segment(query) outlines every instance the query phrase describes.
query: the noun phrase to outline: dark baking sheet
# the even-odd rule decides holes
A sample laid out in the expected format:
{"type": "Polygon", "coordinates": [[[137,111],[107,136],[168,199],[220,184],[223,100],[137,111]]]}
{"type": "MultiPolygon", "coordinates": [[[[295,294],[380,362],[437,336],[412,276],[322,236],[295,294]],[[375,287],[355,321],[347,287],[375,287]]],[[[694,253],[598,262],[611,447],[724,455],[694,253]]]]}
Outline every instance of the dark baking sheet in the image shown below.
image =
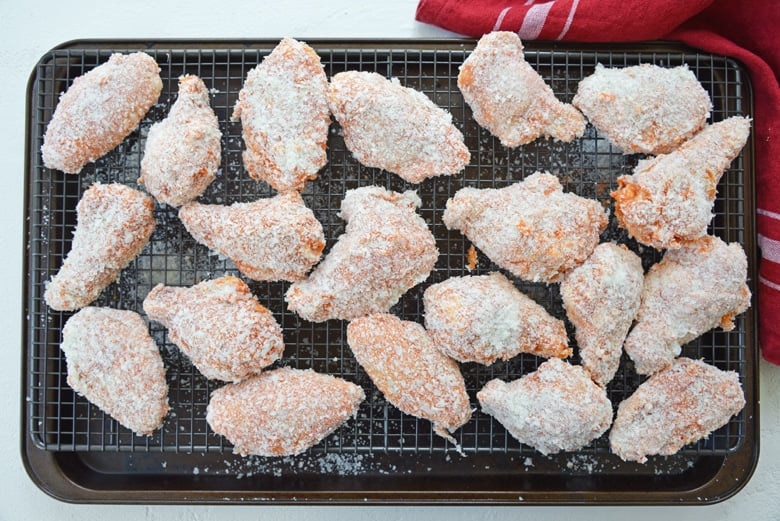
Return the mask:
{"type": "MultiPolygon", "coordinates": [[[[243,169],[241,127],[229,118],[245,76],[278,42],[200,42],[74,41],[43,56],[31,75],[28,97],[26,300],[24,312],[23,379],[23,456],[30,475],[46,492],[64,500],[94,502],[351,502],[564,504],[569,503],[712,503],[737,492],[753,472],[758,453],[755,316],[752,310],[738,318],[733,332],[713,331],[684,347],[684,354],[739,373],[748,399],[746,408],[709,438],[685,448],[676,456],[651,459],[647,465],[627,464],[610,454],[606,435],[580,451],[545,457],[514,440],[498,422],[476,410],[471,421],[455,433],[463,453],[432,433],[429,422],[404,415],[387,403],[355,362],[345,342],[345,322],[308,323],[287,311],[282,298],[289,283],[250,283],[251,289],[283,325],[287,351],[279,364],[331,373],[362,385],[368,394],[356,417],[305,454],[294,458],[234,457],[229,443],[209,430],[204,415],[210,392],[222,383],[204,379],[178,351],[159,324],[149,325],[166,363],[172,409],[162,429],[150,437],[137,437],[67,387],[65,360],[59,348],[62,326],[71,314],[48,310],[42,298],[45,281],[55,274],[68,250],[75,225],[75,206],[84,190],[94,182],[121,182],[135,187],[146,135],[151,124],[165,117],[177,93],[177,78],[184,73],[199,74],[210,89],[223,134],[223,163],[218,177],[201,199],[205,202],[228,204],[273,195],[268,186],[250,179],[243,169]],[[138,128],[118,148],[73,177],[43,168],[38,149],[59,95],[78,76],[105,61],[112,52],[147,51],[158,60],[164,85],[162,95],[138,128]]],[[[310,42],[320,54],[328,76],[350,69],[376,71],[420,90],[451,112],[471,151],[472,161],[460,175],[436,178],[414,186],[387,172],[360,166],[345,148],[336,123],[332,124],[328,147],[328,164],[302,195],[322,223],[329,248],[344,229],[337,210],[346,189],[375,184],[396,190],[416,189],[424,203],[419,212],[431,227],[441,254],[435,271],[426,282],[408,292],[391,311],[405,319],[422,321],[421,293],[429,284],[466,273],[467,240],[442,226],[441,215],[447,199],[461,186],[500,187],[519,181],[539,169],[558,175],[565,189],[609,204],[616,177],[630,172],[641,156],[623,156],[589,125],[584,137],[569,144],[541,140],[509,151],[475,123],[456,86],[458,68],[473,47],[474,41],[320,42],[310,42]]],[[[525,57],[564,101],[572,100],[578,81],[592,72],[596,63],[618,67],[650,62],[669,67],[687,63],[713,98],[712,122],[752,111],[749,81],[744,69],[733,60],[664,44],[619,48],[531,43],[525,57]]],[[[158,224],[150,243],[94,305],[142,311],[142,300],[155,284],[188,285],[228,273],[239,275],[231,262],[212,254],[187,234],[172,208],[158,205],[154,211],[158,224]]],[[[729,242],[742,242],[748,254],[751,284],[755,277],[755,232],[753,226],[753,170],[750,143],[722,178],[711,231],[729,242]]],[[[486,368],[472,363],[461,365],[474,408],[476,391],[491,378],[514,379],[537,368],[539,358],[523,355],[486,368]]],[[[564,318],[557,285],[531,284],[514,280],[517,286],[560,318],[564,318]]],[[[626,357],[607,391],[615,406],[641,383],[626,357]]],[[[661,255],[630,240],[612,219],[602,238],[626,244],[641,255],[646,269],[661,255]]],[[[481,253],[475,274],[497,270],[481,253]]]]}

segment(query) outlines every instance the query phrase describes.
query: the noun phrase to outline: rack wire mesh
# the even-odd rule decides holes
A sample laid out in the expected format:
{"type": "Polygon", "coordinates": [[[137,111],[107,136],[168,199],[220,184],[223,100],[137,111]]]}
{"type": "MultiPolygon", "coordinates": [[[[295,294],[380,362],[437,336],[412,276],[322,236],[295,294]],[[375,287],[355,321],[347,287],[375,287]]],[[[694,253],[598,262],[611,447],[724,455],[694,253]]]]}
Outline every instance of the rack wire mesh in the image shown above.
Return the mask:
{"type": "MultiPolygon", "coordinates": [[[[45,284],[60,268],[75,227],[75,207],[83,191],[95,182],[118,182],[136,186],[145,139],[151,124],[164,118],[176,97],[178,76],[195,73],[206,82],[222,133],[223,160],[218,177],[201,198],[202,202],[226,204],[271,196],[271,188],[250,178],[243,169],[241,126],[229,118],[246,74],[269,53],[273,45],[250,48],[147,48],[160,66],[164,86],[160,100],[118,148],[74,176],[43,168],[39,152],[43,135],[60,95],[76,77],[106,61],[111,53],[138,49],[100,48],[54,50],[40,61],[32,80],[30,143],[27,354],[28,430],[36,445],[47,450],[212,453],[230,452],[230,443],[208,429],[204,413],[211,391],[222,383],[205,379],[173,345],[162,325],[150,323],[150,331],[160,347],[167,371],[171,410],[162,428],[149,437],[138,437],[76,393],[66,384],[66,362],[59,348],[62,327],[72,313],[54,312],[42,301],[45,284]]],[[[420,90],[452,114],[473,156],[469,165],[459,175],[430,179],[415,187],[384,171],[361,166],[346,149],[336,122],[330,128],[327,165],[302,195],[324,227],[328,250],[345,228],[338,216],[340,202],[347,189],[376,184],[398,191],[415,188],[424,202],[419,212],[431,228],[441,254],[430,279],[406,293],[392,311],[404,319],[422,322],[422,294],[427,285],[467,273],[466,257],[470,244],[461,234],[446,229],[440,219],[447,200],[462,186],[503,188],[540,169],[558,175],[566,191],[597,199],[607,207],[618,176],[630,173],[640,156],[624,156],[589,125],[584,137],[569,144],[541,140],[515,149],[507,149],[475,122],[456,85],[458,67],[470,53],[470,47],[423,48],[315,45],[329,77],[344,70],[367,70],[398,78],[402,84],[420,90]]],[[[287,348],[280,364],[338,375],[365,387],[367,398],[356,416],[312,449],[312,453],[440,453],[452,447],[433,433],[428,422],[405,415],[387,402],[356,363],[346,344],[345,322],[308,323],[287,310],[283,298],[289,284],[248,282],[258,300],[272,311],[283,328],[287,348]]],[[[740,67],[726,58],[697,53],[529,50],[525,57],[563,101],[571,101],[580,80],[591,73],[597,63],[616,68],[649,62],[668,67],[688,64],[713,99],[712,122],[748,112],[740,67]]],[[[94,304],[142,312],[143,297],[158,283],[185,286],[226,274],[240,275],[231,262],[213,254],[189,236],[171,207],[156,205],[157,227],[149,244],[94,304]]],[[[751,211],[746,193],[746,151],[736,159],[721,180],[711,232],[729,242],[747,243],[745,213],[751,211]]],[[[738,317],[733,332],[713,331],[684,347],[684,354],[746,376],[745,349],[749,349],[745,317],[738,317]]],[[[534,455],[534,451],[513,439],[499,423],[476,409],[472,419],[454,434],[464,453],[534,455]]],[[[491,378],[514,379],[535,369],[541,360],[527,354],[486,367],[468,363],[461,366],[474,407],[476,392],[491,378]]],[[[682,449],[691,456],[727,454],[742,444],[746,418],[744,411],[707,439],[682,449]]],[[[557,285],[529,284],[510,277],[525,292],[558,318],[565,318],[557,285]]],[[[615,407],[642,382],[624,355],[618,374],[607,389],[615,407]]],[[[662,257],[657,251],[639,246],[617,227],[614,216],[601,239],[622,242],[641,255],[645,269],[662,257]]],[[[597,458],[609,452],[606,436],[580,451],[597,458]]],[[[480,253],[474,275],[499,269],[480,253]]],[[[567,322],[570,338],[574,344],[573,327],[567,322]]]]}

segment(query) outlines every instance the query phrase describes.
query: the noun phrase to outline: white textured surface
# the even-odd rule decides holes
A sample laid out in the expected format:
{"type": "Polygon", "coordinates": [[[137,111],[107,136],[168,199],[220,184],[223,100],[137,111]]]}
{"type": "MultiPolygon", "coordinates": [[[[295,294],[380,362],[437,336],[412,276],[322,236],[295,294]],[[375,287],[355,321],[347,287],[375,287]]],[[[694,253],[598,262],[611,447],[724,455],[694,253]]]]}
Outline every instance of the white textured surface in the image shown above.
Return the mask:
{"type": "Polygon", "coordinates": [[[4,72],[0,88],[0,113],[3,123],[0,132],[0,170],[4,175],[5,186],[0,195],[3,216],[0,239],[6,253],[0,256],[0,271],[5,274],[0,283],[0,321],[7,361],[0,366],[0,417],[5,428],[0,434],[0,519],[69,520],[86,521],[108,519],[115,521],[142,520],[187,521],[211,519],[272,521],[283,519],[361,521],[366,519],[471,521],[475,519],[504,520],[524,518],[538,520],[583,519],[647,521],[660,518],[711,521],[731,519],[770,520],[780,516],[780,368],[761,362],[761,457],[754,477],[738,495],[723,503],[709,507],[495,508],[417,507],[300,507],[98,506],[66,505],[50,498],[36,488],[23,471],[19,448],[22,273],[23,246],[23,180],[25,149],[25,95],[28,78],[39,57],[55,45],[75,38],[279,38],[289,34],[303,39],[318,37],[439,37],[451,34],[413,21],[417,0],[392,0],[384,2],[363,2],[304,0],[271,3],[236,0],[220,3],[200,1],[113,2],[51,1],[28,2],[4,0],[0,4],[0,63],[4,72]]]}

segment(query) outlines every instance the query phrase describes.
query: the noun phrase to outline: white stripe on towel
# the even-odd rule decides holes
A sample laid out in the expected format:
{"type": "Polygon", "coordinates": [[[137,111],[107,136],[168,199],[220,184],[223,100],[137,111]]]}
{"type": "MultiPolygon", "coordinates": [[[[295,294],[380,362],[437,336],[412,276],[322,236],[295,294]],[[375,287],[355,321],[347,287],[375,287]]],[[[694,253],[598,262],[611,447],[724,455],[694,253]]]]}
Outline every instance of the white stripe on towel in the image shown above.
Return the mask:
{"type": "Polygon", "coordinates": [[[548,2],[546,3],[532,6],[527,12],[518,33],[521,39],[535,39],[538,37],[542,30],[548,14],[554,2],[548,2]]]}
{"type": "Polygon", "coordinates": [[[780,241],[774,240],[766,237],[758,233],[758,242],[763,258],[775,263],[780,263],[780,241]]]}
{"type": "Polygon", "coordinates": [[[497,31],[500,30],[500,27],[506,15],[512,8],[511,6],[503,9],[498,16],[496,22],[494,26],[493,31],[497,31]]]}
{"type": "Polygon", "coordinates": [[[774,283],[768,280],[761,276],[759,276],[759,282],[775,290],[780,291],[780,285],[774,283]]]}
{"type": "Polygon", "coordinates": [[[759,208],[756,211],[756,213],[776,220],[780,220],[780,214],[759,208]]]}
{"type": "Polygon", "coordinates": [[[565,36],[569,29],[572,23],[576,10],[578,6],[579,0],[574,0],[571,7],[568,15],[567,20],[561,32],[556,39],[561,40],[565,36]]]}

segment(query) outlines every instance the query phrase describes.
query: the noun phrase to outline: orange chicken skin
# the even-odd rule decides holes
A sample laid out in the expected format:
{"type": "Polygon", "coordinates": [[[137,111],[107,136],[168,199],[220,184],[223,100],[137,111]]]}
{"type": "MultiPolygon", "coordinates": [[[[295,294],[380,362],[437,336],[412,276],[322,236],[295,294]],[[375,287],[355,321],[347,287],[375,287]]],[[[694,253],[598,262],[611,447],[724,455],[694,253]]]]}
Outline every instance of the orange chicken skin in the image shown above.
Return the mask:
{"type": "Polygon", "coordinates": [[[388,401],[405,413],[432,421],[435,433],[454,443],[451,433],[467,422],[472,415],[464,380],[457,363],[439,351],[423,327],[415,322],[403,321],[390,314],[374,314],[351,321],[347,328],[347,341],[356,359],[388,401]]]}
{"type": "Polygon", "coordinates": [[[226,276],[213,280],[205,281],[188,288],[167,287],[161,284],[152,289],[142,304],[150,320],[159,322],[167,328],[170,338],[192,362],[195,367],[207,378],[236,382],[257,374],[282,356],[284,345],[281,328],[270,311],[259,303],[245,283],[236,277],[226,276]]]}
{"type": "Polygon", "coordinates": [[[287,456],[300,454],[326,437],[356,413],[360,404],[365,398],[363,390],[358,386],[342,379],[308,370],[302,370],[285,367],[265,372],[239,383],[225,385],[213,392],[207,408],[206,420],[213,431],[229,440],[234,446],[234,452],[241,455],[278,456],[287,456]]]}
{"type": "Polygon", "coordinates": [[[480,276],[452,277],[440,283],[429,286],[424,292],[425,326],[439,351],[461,362],[475,362],[488,365],[499,359],[507,360],[522,352],[530,353],[539,356],[564,358],[571,355],[564,323],[548,314],[544,308],[518,290],[508,278],[498,272],[480,276]]]}
{"type": "Polygon", "coordinates": [[[442,219],[447,228],[459,230],[494,262],[514,275],[530,282],[557,282],[569,271],[586,260],[598,243],[600,234],[607,226],[607,214],[598,202],[565,192],[556,176],[537,172],[520,182],[501,189],[488,189],[462,188],[448,201],[442,219]]]}
{"type": "Polygon", "coordinates": [[[141,176],[138,180],[159,202],[178,207],[199,197],[215,178],[221,161],[221,134],[216,116],[209,104],[209,94],[203,81],[196,76],[189,75],[179,78],[179,94],[166,119],[152,126],[147,137],[144,154],[141,164],[141,176]]]}
{"type": "Polygon", "coordinates": [[[249,72],[239,95],[232,118],[241,121],[246,148],[243,157],[245,167],[252,178],[269,183],[278,192],[301,191],[309,180],[315,179],[319,170],[326,164],[326,147],[330,117],[327,98],[328,82],[318,55],[307,44],[285,37],[263,62],[249,72]]]}
{"type": "Polygon", "coordinates": [[[642,301],[637,317],[637,323],[626,338],[624,349],[634,362],[638,374],[651,374],[668,367],[681,351],[681,346],[719,325],[726,331],[733,329],[733,319],[749,307],[751,294],[746,282],[747,274],[747,259],[741,246],[737,243],[727,244],[717,237],[707,236],[680,249],[668,251],[660,262],[651,267],[645,278],[642,295],[642,301]]]}
{"type": "Polygon", "coordinates": [[[521,41],[517,34],[510,32],[494,32],[482,36],[474,50],[461,66],[457,84],[466,102],[471,107],[475,121],[499,138],[504,147],[515,147],[532,142],[542,136],[569,142],[583,135],[586,127],[585,119],[577,109],[558,100],[552,90],[541,77],[525,60],[521,41]]]}
{"type": "Polygon", "coordinates": [[[706,128],[674,152],[639,162],[632,175],[618,178],[618,189],[612,193],[615,203],[615,212],[621,226],[640,242],[659,249],[678,248],[707,234],[707,227],[713,216],[712,210],[718,183],[724,171],[746,143],[750,127],[750,120],[742,117],[733,117],[706,128]]]}
{"type": "Polygon", "coordinates": [[[152,198],[138,191],[121,184],[105,184],[95,183],[86,190],[76,207],[77,221],[71,248],[60,270],[47,285],[44,295],[45,301],[52,309],[69,311],[79,309],[94,301],[108,285],[115,281],[120,272],[141,252],[148,242],[156,226],[153,212],[154,204],[152,198]]]}
{"type": "Polygon", "coordinates": [[[625,247],[610,243],[601,243],[585,262],[567,275],[561,283],[560,291],[567,316],[576,329],[575,336],[583,366],[597,383],[604,386],[612,380],[619,366],[623,343],[639,309],[644,279],[644,274],[640,258],[625,247]]]}
{"type": "Polygon", "coordinates": [[[64,327],[61,347],[66,356],[68,373],[67,382],[73,389],[135,433],[141,435],[151,435],[153,431],[160,428],[168,411],[168,388],[163,361],[157,346],[149,334],[147,325],[141,316],[132,311],[92,307],[86,307],[69,318],[64,327]]]}
{"type": "Polygon", "coordinates": [[[659,154],[671,152],[703,128],[712,106],[709,96],[687,65],[673,68],[667,68],[646,64],[619,69],[605,68],[599,64],[592,75],[582,80],[571,103],[585,114],[593,126],[626,154],[642,153],[659,154]]]}
{"type": "Polygon", "coordinates": [[[638,387],[634,393],[620,404],[610,434],[611,450],[625,461],[647,462],[647,456],[674,454],[687,444],[698,441],[725,424],[745,406],[745,400],[737,372],[726,372],[700,361],[680,357],[668,368],[652,376],[638,387]]]}
{"type": "Polygon", "coordinates": [[[537,370],[509,383],[496,379],[490,381],[476,394],[483,411],[492,416],[504,426],[514,438],[546,455],[564,451],[578,450],[603,434],[609,427],[612,421],[612,407],[605,390],[593,382],[582,367],[571,365],[557,358],[552,358],[540,365],[537,370]]]}
{"type": "Polygon", "coordinates": [[[347,71],[335,75],[331,80],[329,99],[331,111],[341,126],[345,144],[359,162],[365,166],[381,168],[398,175],[409,183],[419,183],[430,177],[454,174],[462,170],[469,161],[470,155],[461,133],[452,123],[452,115],[436,105],[424,94],[413,89],[401,86],[396,78],[389,80],[379,74],[369,72],[347,71]]]}
{"type": "Polygon", "coordinates": [[[62,94],[46,130],[41,149],[44,166],[71,174],[78,174],[87,163],[93,162],[119,145],[138,125],[148,111],[158,99],[162,89],[162,84],[157,63],[147,54],[138,52],[128,55],[112,54],[107,62],[76,78],[66,92],[62,94]]]}
{"type": "Polygon", "coordinates": [[[299,314],[303,319],[315,322],[337,319],[349,320],[373,313],[387,312],[405,292],[428,277],[438,258],[435,240],[424,220],[414,211],[421,203],[415,192],[396,193],[374,185],[348,191],[342,202],[340,216],[347,221],[346,230],[323,260],[306,279],[292,284],[285,296],[290,310],[299,314]]]}
{"type": "Polygon", "coordinates": [[[325,242],[322,226],[297,192],[291,192],[274,197],[262,199],[249,203],[236,203],[230,206],[202,204],[195,202],[183,206],[179,212],[179,217],[187,230],[196,240],[230,259],[244,275],[254,280],[263,281],[287,280],[292,282],[302,280],[313,266],[319,261],[325,242]]]}

